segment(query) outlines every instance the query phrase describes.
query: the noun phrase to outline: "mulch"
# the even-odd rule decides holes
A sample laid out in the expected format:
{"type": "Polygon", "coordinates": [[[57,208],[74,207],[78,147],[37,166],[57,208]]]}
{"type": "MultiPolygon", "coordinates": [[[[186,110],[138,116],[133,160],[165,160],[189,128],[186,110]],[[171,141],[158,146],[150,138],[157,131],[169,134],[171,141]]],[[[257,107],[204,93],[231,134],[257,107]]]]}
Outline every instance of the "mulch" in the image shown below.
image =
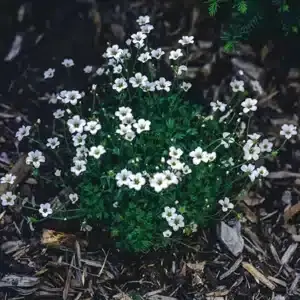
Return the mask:
{"type": "MultiPolygon", "coordinates": [[[[272,172],[265,183],[240,201],[239,209],[243,218],[227,221],[240,225],[245,244],[243,253],[236,258],[219,242],[215,228],[200,230],[194,239],[167,250],[139,255],[121,252],[111,247],[94,231],[81,232],[78,226],[64,222],[39,224],[33,229],[19,210],[0,212],[0,299],[121,299],[183,300],[268,299],[300,299],[300,246],[299,206],[300,184],[300,157],[299,140],[288,143],[276,159],[265,162],[272,172]]],[[[41,99],[45,92],[54,92],[65,84],[78,89],[86,89],[90,83],[80,70],[87,64],[101,65],[101,56],[108,40],[113,43],[123,42],[126,35],[134,31],[134,21],[140,14],[149,14],[154,20],[156,33],[153,37],[153,44],[167,49],[176,47],[177,40],[184,34],[195,36],[196,42],[188,56],[189,70],[188,76],[194,87],[190,94],[191,99],[205,104],[204,96],[222,89],[241,68],[245,77],[260,80],[265,91],[259,99],[259,110],[253,129],[271,137],[275,144],[279,144],[278,129],[284,122],[299,125],[300,76],[299,57],[292,58],[294,47],[287,52],[282,41],[257,42],[251,45],[241,44],[231,55],[223,52],[220,41],[220,25],[208,16],[204,6],[192,0],[168,1],[82,1],[51,1],[51,5],[26,2],[24,19],[16,21],[19,4],[6,7],[8,14],[1,13],[1,21],[9,30],[1,32],[6,42],[0,46],[1,57],[5,58],[17,31],[23,38],[20,51],[14,58],[3,62],[3,73],[7,74],[1,83],[0,109],[0,175],[14,168],[20,180],[20,189],[23,196],[31,197],[36,184],[25,164],[22,154],[26,149],[17,149],[14,143],[14,133],[21,121],[31,123],[40,117],[46,124],[49,117],[47,101],[41,99]],[[51,83],[45,84],[41,79],[42,72],[49,67],[58,67],[64,57],[73,58],[79,71],[68,84],[64,82],[65,74],[59,72],[51,83]]]]}

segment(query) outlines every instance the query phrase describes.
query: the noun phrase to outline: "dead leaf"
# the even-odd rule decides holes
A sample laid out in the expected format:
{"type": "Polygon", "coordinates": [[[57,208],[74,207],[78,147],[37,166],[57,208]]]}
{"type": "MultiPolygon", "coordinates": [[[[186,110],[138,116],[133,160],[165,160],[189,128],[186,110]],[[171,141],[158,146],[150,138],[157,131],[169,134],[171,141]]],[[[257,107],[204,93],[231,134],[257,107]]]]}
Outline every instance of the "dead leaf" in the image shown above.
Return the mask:
{"type": "Polygon", "coordinates": [[[300,212],[300,202],[294,205],[290,206],[288,206],[284,211],[284,221],[287,222],[290,220],[296,215],[300,212]]]}
{"type": "Polygon", "coordinates": [[[57,232],[53,230],[44,229],[43,232],[41,240],[41,242],[43,245],[55,247],[63,246],[68,247],[73,247],[76,240],[76,236],[75,235],[61,232],[57,232]]]}
{"type": "Polygon", "coordinates": [[[243,199],[244,202],[250,207],[256,206],[262,204],[265,200],[265,198],[257,194],[247,194],[249,195],[245,195],[245,197],[243,199]]]}
{"type": "Polygon", "coordinates": [[[245,215],[246,218],[252,223],[257,223],[258,221],[258,219],[254,212],[252,212],[252,210],[247,206],[243,203],[240,203],[239,205],[243,211],[245,215]]]}
{"type": "Polygon", "coordinates": [[[202,261],[204,262],[191,263],[187,263],[187,267],[194,271],[199,272],[203,272],[204,270],[205,264],[206,266],[206,261],[202,261]]]}
{"type": "Polygon", "coordinates": [[[259,271],[252,265],[249,263],[243,262],[242,264],[243,268],[247,270],[255,279],[256,280],[261,283],[268,287],[269,289],[274,290],[276,286],[269,280],[259,271]]]}

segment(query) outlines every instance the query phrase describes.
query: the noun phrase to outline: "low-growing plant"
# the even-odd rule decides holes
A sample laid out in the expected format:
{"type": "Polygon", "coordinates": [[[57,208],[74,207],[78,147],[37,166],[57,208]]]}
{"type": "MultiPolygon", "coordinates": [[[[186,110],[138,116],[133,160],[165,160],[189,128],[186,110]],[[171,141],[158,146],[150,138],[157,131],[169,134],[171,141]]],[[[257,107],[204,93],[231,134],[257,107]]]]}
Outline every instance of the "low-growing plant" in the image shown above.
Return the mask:
{"type": "Polygon", "coordinates": [[[300,28],[300,6],[299,1],[295,0],[218,0],[208,0],[208,9],[210,16],[217,17],[223,25],[221,38],[224,42],[224,49],[227,51],[232,51],[236,46],[238,42],[248,40],[252,34],[256,40],[257,38],[257,33],[263,36],[263,40],[268,40],[271,35],[283,37],[287,35],[298,35],[300,28]]]}
{"type": "MultiPolygon", "coordinates": [[[[203,108],[198,104],[188,102],[188,92],[192,85],[181,79],[188,68],[183,59],[189,45],[194,43],[194,37],[184,35],[179,41],[181,47],[166,54],[161,48],[153,49],[148,45],[148,37],[153,29],[148,16],[142,16],[137,20],[139,31],[126,41],[126,47],[122,48],[110,44],[103,56],[107,62],[93,73],[93,66],[88,66],[83,69],[96,82],[86,94],[75,90],[61,90],[55,97],[51,96],[50,101],[55,107],[53,114],[53,126],[48,130],[49,136],[42,138],[40,121],[32,126],[22,126],[15,135],[20,143],[26,136],[35,148],[27,154],[26,163],[33,167],[33,173],[40,182],[61,192],[53,196],[44,194],[46,200],[38,205],[31,201],[24,202],[16,192],[8,191],[1,196],[2,206],[11,207],[17,202],[22,204],[25,212],[31,211],[30,223],[38,222],[40,217],[64,220],[79,218],[82,223],[82,230],[91,230],[91,224],[107,230],[120,248],[136,251],[143,251],[166,246],[196,232],[198,227],[205,227],[224,213],[234,212],[234,204],[238,196],[252,184],[269,175],[267,169],[259,164],[259,159],[276,154],[272,142],[257,133],[250,133],[251,116],[258,109],[256,97],[262,90],[258,82],[247,82],[234,77],[228,86],[228,94],[218,99],[211,99],[209,108],[203,108]],[[173,76],[169,81],[159,74],[160,59],[167,56],[171,64],[173,76]]],[[[284,125],[279,133],[289,139],[297,133],[295,125],[284,125]]],[[[8,173],[0,180],[14,189],[15,175],[8,173]]],[[[44,72],[44,80],[50,80],[55,74],[54,68],[44,72]]],[[[70,58],[61,63],[69,69],[75,64],[70,58]]]]}

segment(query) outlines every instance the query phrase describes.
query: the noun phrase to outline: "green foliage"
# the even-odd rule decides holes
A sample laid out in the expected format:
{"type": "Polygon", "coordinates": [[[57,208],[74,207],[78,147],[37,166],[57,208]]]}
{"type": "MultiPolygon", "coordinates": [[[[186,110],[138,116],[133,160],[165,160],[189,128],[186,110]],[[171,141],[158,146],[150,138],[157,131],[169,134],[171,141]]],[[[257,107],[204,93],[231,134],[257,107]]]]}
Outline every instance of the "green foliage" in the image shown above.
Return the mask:
{"type": "Polygon", "coordinates": [[[300,26],[300,4],[298,0],[267,0],[263,1],[259,0],[226,0],[222,1],[218,0],[208,0],[208,9],[209,15],[219,17],[223,25],[222,39],[225,43],[224,47],[226,51],[232,51],[238,42],[244,40],[249,39],[251,34],[259,34],[269,40],[270,35],[287,35],[298,34],[300,26]]]}

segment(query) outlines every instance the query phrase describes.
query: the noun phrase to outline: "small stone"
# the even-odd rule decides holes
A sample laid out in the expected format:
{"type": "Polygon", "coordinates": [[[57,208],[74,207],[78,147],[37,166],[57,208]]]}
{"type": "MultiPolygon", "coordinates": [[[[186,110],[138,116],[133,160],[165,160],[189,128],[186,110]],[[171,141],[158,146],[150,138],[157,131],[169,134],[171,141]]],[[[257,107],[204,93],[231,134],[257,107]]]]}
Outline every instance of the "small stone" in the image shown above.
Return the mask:
{"type": "Polygon", "coordinates": [[[239,229],[239,226],[236,226],[233,228],[229,226],[224,222],[222,221],[220,225],[219,234],[219,238],[220,240],[234,256],[238,257],[237,256],[242,253],[244,246],[244,241],[239,229]]]}
{"type": "Polygon", "coordinates": [[[290,205],[292,200],[292,195],[290,191],[289,190],[285,190],[287,191],[284,191],[281,199],[284,204],[286,205],[290,205]]]}

